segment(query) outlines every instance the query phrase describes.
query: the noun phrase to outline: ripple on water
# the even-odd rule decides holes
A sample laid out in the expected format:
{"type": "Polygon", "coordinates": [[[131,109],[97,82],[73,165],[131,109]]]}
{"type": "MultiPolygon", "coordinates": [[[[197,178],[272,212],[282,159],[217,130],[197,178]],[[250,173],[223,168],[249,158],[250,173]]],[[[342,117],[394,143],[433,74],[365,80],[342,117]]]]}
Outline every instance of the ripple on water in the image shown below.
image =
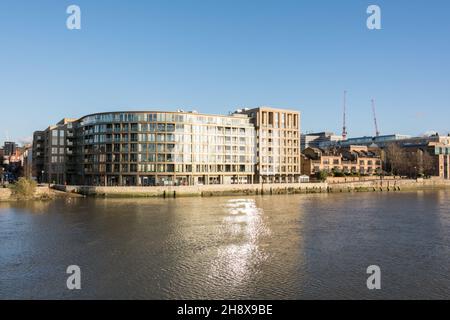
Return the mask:
{"type": "Polygon", "coordinates": [[[355,298],[450,298],[450,193],[446,191],[414,193],[331,194],[249,197],[107,200],[82,199],[69,203],[56,201],[45,207],[23,205],[19,207],[3,207],[0,217],[0,282],[2,286],[0,297],[45,298],[67,297],[64,287],[66,265],[76,263],[82,266],[85,287],[75,298],[212,299],[266,299],[331,298],[338,299],[355,298]],[[383,273],[383,290],[377,293],[368,293],[366,287],[366,267],[371,264],[380,265],[383,273]]]}

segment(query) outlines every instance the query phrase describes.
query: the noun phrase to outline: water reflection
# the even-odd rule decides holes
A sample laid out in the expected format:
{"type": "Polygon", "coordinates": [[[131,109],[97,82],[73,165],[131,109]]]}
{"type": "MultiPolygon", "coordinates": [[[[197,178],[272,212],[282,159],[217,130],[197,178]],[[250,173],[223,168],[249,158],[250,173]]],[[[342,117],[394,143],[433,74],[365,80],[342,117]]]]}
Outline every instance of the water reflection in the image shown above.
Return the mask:
{"type": "Polygon", "coordinates": [[[211,272],[214,278],[224,277],[229,281],[232,286],[236,286],[248,280],[258,272],[258,266],[266,260],[268,256],[259,244],[260,237],[270,236],[270,230],[264,222],[263,210],[258,208],[254,199],[230,199],[224,206],[226,214],[223,220],[223,224],[220,230],[220,237],[227,240],[227,244],[220,246],[217,250],[217,256],[213,261],[211,267],[211,272]]]}
{"type": "Polygon", "coordinates": [[[317,298],[450,298],[450,191],[426,192],[414,193],[318,194],[241,197],[156,199],[76,199],[45,202],[0,203],[0,298],[41,298],[166,299],[282,299],[317,298]],[[84,286],[80,292],[65,291],[66,267],[72,263],[82,266],[84,286]],[[380,293],[367,292],[365,268],[371,263],[382,267],[384,286],[380,293]]]}
{"type": "Polygon", "coordinates": [[[51,201],[19,201],[15,202],[0,202],[0,214],[10,212],[7,210],[14,210],[25,211],[30,212],[34,214],[44,214],[48,213],[49,209],[53,202],[51,201]]]}

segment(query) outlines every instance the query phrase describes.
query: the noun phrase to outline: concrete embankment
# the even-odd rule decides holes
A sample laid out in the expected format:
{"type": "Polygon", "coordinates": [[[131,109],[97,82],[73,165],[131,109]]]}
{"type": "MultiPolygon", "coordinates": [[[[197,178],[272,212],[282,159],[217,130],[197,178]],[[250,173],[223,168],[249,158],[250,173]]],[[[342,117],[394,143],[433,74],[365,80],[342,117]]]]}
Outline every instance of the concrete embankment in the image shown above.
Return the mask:
{"type": "Polygon", "coordinates": [[[328,190],[331,192],[346,192],[344,191],[352,192],[375,191],[399,191],[418,190],[435,189],[450,188],[450,180],[436,179],[411,179],[381,180],[377,180],[356,182],[350,182],[328,183],[328,190]]]}
{"type": "Polygon", "coordinates": [[[349,192],[390,191],[417,190],[435,188],[450,188],[450,180],[430,179],[407,180],[403,179],[396,180],[392,179],[381,180],[377,180],[328,183],[271,184],[235,185],[209,185],[187,186],[165,186],[143,187],[115,187],[93,186],[52,186],[56,189],[61,191],[89,196],[104,197],[172,197],[201,196],[205,197],[216,196],[253,195],[290,194],[308,193],[349,192]]]}
{"type": "Polygon", "coordinates": [[[301,183],[279,184],[225,185],[173,186],[137,187],[65,186],[53,186],[54,189],[70,193],[99,197],[160,197],[167,198],[197,196],[205,197],[218,196],[253,195],[289,194],[310,193],[343,192],[394,191],[436,188],[450,188],[450,181],[446,180],[425,179],[411,180],[397,179],[381,180],[376,180],[329,183],[301,183]]]}
{"type": "Polygon", "coordinates": [[[314,193],[327,192],[327,183],[300,183],[298,184],[268,184],[236,185],[209,185],[187,186],[164,186],[142,187],[129,187],[75,186],[53,186],[58,190],[90,196],[107,197],[175,197],[202,196],[206,197],[213,196],[250,195],[309,193],[314,193]]]}

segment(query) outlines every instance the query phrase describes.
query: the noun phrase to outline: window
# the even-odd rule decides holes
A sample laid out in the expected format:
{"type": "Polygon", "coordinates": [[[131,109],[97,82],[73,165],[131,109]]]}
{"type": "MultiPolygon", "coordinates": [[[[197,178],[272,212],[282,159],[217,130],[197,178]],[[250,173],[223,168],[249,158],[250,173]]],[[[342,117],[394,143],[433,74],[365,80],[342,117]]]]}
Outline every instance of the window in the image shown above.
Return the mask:
{"type": "Polygon", "coordinates": [[[158,124],[157,127],[159,132],[164,132],[166,130],[165,125],[166,124],[158,124]]]}
{"type": "Polygon", "coordinates": [[[163,142],[165,141],[165,137],[164,134],[158,134],[157,137],[157,141],[159,142],[163,142]]]}

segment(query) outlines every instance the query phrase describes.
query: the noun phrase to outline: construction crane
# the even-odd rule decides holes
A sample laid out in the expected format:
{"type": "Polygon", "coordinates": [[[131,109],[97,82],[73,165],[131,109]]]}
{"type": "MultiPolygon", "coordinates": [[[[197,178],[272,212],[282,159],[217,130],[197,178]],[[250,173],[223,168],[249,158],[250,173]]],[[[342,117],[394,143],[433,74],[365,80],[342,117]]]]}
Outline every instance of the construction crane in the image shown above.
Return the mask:
{"type": "Polygon", "coordinates": [[[343,110],[343,127],[342,134],[343,140],[346,140],[347,136],[346,119],[346,99],[347,91],[344,91],[344,95],[343,110]]]}
{"type": "Polygon", "coordinates": [[[372,104],[372,108],[374,121],[376,136],[377,138],[380,134],[378,127],[376,115],[375,105],[375,101],[373,98],[371,101],[372,104]]]}

